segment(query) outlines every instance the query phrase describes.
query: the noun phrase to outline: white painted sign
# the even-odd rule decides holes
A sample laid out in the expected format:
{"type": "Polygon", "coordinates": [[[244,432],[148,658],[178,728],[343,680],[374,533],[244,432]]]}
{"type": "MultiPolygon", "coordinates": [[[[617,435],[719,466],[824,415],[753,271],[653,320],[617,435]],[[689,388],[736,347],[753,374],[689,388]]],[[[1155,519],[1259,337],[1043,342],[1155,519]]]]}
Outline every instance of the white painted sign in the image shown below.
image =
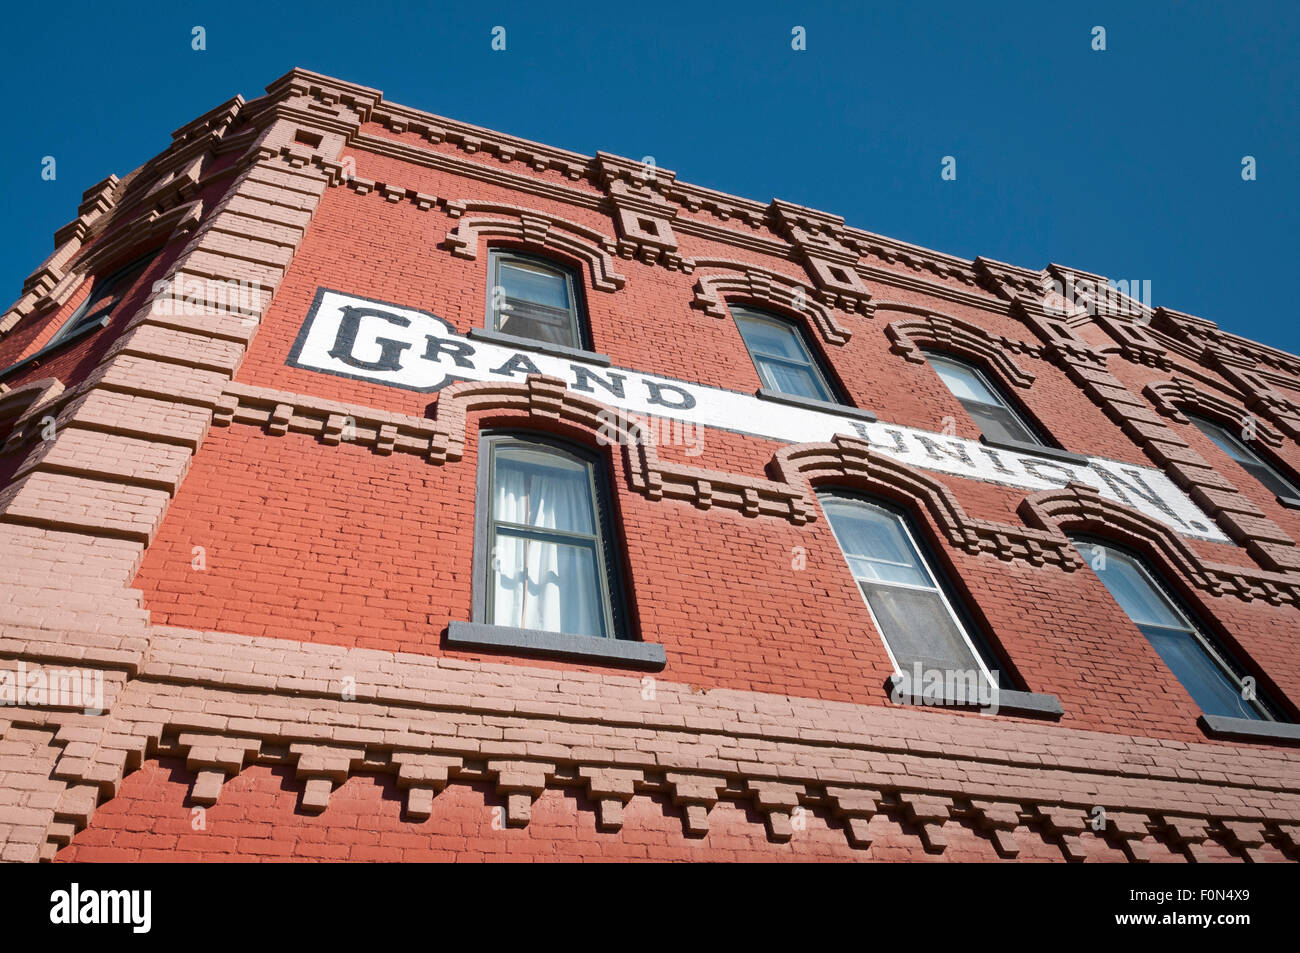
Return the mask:
{"type": "Polygon", "coordinates": [[[622,368],[604,366],[461,336],[447,321],[429,313],[321,288],[287,360],[290,365],[422,392],[434,392],[458,380],[521,380],[536,372],[563,379],[569,388],[632,414],[664,418],[786,442],[825,442],[840,433],[865,439],[885,455],[920,468],[1031,490],[1058,488],[1076,480],[1096,488],[1103,497],[1127,504],[1187,536],[1229,542],[1211,521],[1161,470],[1090,456],[1086,465],[988,446],[976,441],[775,402],[751,395],[622,368]]]}

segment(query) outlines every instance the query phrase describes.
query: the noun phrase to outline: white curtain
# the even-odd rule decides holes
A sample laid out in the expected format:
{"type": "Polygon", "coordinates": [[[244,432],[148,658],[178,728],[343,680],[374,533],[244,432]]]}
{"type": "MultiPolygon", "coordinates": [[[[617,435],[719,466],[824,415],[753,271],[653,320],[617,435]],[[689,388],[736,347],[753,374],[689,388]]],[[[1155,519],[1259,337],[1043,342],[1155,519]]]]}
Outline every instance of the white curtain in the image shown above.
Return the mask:
{"type": "Polygon", "coordinates": [[[503,447],[497,454],[495,471],[494,512],[495,520],[543,529],[556,529],[583,534],[586,540],[575,540],[577,545],[534,539],[498,529],[494,545],[495,568],[494,624],[581,635],[604,636],[603,615],[596,558],[595,529],[586,468],[542,452],[503,447]]]}

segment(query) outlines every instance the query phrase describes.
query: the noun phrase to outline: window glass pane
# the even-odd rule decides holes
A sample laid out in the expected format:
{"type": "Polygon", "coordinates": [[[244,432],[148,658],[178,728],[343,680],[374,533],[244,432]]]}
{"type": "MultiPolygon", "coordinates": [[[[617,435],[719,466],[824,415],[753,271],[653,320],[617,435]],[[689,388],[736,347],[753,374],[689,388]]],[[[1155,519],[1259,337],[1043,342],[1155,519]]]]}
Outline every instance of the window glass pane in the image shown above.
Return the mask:
{"type": "Polygon", "coordinates": [[[1001,399],[991,391],[974,369],[964,365],[931,355],[929,359],[932,366],[953,394],[961,400],[970,400],[986,404],[1001,405],[1001,399]]]}
{"type": "Polygon", "coordinates": [[[1260,712],[1242,697],[1241,689],[1234,680],[1229,678],[1194,636],[1184,631],[1147,626],[1139,626],[1160,656],[1205,714],[1263,720],[1260,712]]]}
{"type": "Polygon", "coordinates": [[[500,446],[495,448],[494,520],[588,535],[595,535],[595,519],[588,468],[585,463],[557,453],[517,446],[500,446]]]}
{"type": "Polygon", "coordinates": [[[566,311],[570,308],[567,277],[561,273],[517,261],[502,261],[499,266],[498,279],[507,297],[535,303],[566,311]]]}
{"type": "Polygon", "coordinates": [[[912,547],[896,516],[866,505],[827,499],[824,508],[836,537],[856,578],[881,580],[911,585],[932,586],[932,581],[912,547]]]}
{"type": "Polygon", "coordinates": [[[567,545],[514,535],[507,531],[499,531],[494,540],[492,619],[493,624],[577,635],[605,636],[603,603],[594,542],[578,545],[567,545]]]}
{"type": "Polygon", "coordinates": [[[755,360],[765,385],[781,393],[818,400],[829,401],[831,397],[810,367],[770,360],[756,355],[755,360]]]}
{"type": "Polygon", "coordinates": [[[885,586],[863,582],[861,586],[863,593],[899,667],[909,673],[918,661],[924,670],[957,671],[980,671],[980,666],[963,635],[936,592],[885,586]]]}
{"type": "Polygon", "coordinates": [[[976,403],[967,401],[960,401],[988,439],[996,441],[1008,441],[1035,444],[1041,444],[1037,437],[1025,427],[1023,423],[1010,411],[1002,407],[976,403]]]}
{"type": "Polygon", "coordinates": [[[1300,497],[1300,490],[1289,481],[1285,477],[1226,428],[1218,424],[1189,415],[1189,419],[1211,440],[1222,450],[1246,469],[1262,484],[1277,496],[1300,497]]]}
{"type": "Polygon", "coordinates": [[[1247,462],[1242,461],[1241,465],[1249,472],[1263,485],[1275,495],[1292,498],[1300,497],[1300,490],[1284,479],[1263,461],[1247,462]]]}
{"type": "Polygon", "coordinates": [[[563,311],[516,299],[508,299],[501,304],[498,317],[497,330],[518,336],[549,343],[576,346],[571,315],[567,310],[563,311]]]}
{"type": "Polygon", "coordinates": [[[744,313],[735,315],[744,341],[751,353],[796,360],[800,363],[808,363],[810,358],[795,328],[784,324],[750,316],[744,313]]]}
{"type": "Polygon", "coordinates": [[[1142,571],[1132,559],[1116,549],[1098,544],[1075,541],[1076,548],[1129,617],[1136,623],[1174,627],[1187,630],[1191,625],[1148,580],[1142,571]]]}

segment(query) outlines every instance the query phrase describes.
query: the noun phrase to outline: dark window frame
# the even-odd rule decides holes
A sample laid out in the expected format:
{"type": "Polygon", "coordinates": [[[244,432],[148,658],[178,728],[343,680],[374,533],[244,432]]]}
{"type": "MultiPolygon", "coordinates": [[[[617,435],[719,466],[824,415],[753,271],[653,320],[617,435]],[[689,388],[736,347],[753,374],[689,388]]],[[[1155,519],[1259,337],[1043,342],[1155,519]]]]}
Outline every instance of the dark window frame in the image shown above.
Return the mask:
{"type": "Polygon", "coordinates": [[[490,340],[499,336],[506,344],[515,343],[544,351],[553,350],[563,356],[577,356],[594,351],[588,311],[581,286],[582,268],[567,261],[534,252],[507,246],[495,245],[488,248],[487,282],[485,301],[485,316],[482,331],[488,333],[476,335],[490,340]],[[569,306],[571,344],[559,344],[500,330],[500,312],[494,307],[493,289],[502,286],[499,277],[500,264],[514,260],[564,275],[569,306]]]}
{"type": "MultiPolygon", "coordinates": [[[[1101,546],[1117,552],[1134,561],[1147,582],[1172,605],[1190,626],[1190,633],[1214,663],[1230,678],[1239,684],[1246,677],[1256,678],[1256,695],[1254,706],[1262,715],[1258,721],[1233,718],[1228,720],[1265,725],[1289,725],[1293,723],[1286,710],[1263,684],[1264,680],[1243,663],[1239,652],[1227,644],[1218,627],[1208,623],[1206,613],[1197,609],[1193,601],[1182,596],[1167,579],[1167,573],[1162,571],[1142,552],[1122,543],[1092,533],[1066,533],[1072,543],[1087,546],[1101,546]]],[[[1104,582],[1089,563],[1088,569],[1132,626],[1151,645],[1149,637],[1110,593],[1104,582]]],[[[1162,663],[1187,694],[1193,705],[1200,709],[1200,705],[1174,671],[1161,659],[1162,663]]],[[[1201,718],[1224,719],[1228,716],[1207,715],[1202,709],[1201,718]]]]}
{"type": "Polygon", "coordinates": [[[480,432],[478,471],[476,480],[475,525],[472,564],[472,619],[476,624],[496,626],[490,619],[492,579],[489,562],[497,522],[493,511],[495,499],[495,449],[501,445],[512,445],[558,453],[582,463],[586,468],[596,530],[597,567],[601,588],[604,636],[573,636],[567,633],[552,633],[572,638],[635,642],[627,599],[626,578],[623,568],[621,537],[615,537],[615,519],[609,462],[604,456],[580,444],[545,433],[524,429],[493,429],[480,432]]]}
{"type": "Polygon", "coordinates": [[[1269,452],[1258,449],[1236,435],[1232,428],[1240,425],[1240,420],[1230,422],[1219,415],[1210,416],[1199,408],[1183,411],[1190,424],[1208,440],[1235,465],[1244,471],[1266,491],[1272,493],[1281,504],[1294,508],[1300,507],[1300,477],[1294,474],[1291,468],[1269,452]],[[1262,481],[1258,476],[1226,450],[1208,433],[1201,426],[1202,422],[1225,432],[1227,437],[1268,471],[1284,486],[1289,488],[1289,493],[1278,493],[1262,481]]]}
{"type": "MultiPolygon", "coordinates": [[[[826,410],[844,409],[875,420],[875,415],[854,406],[848,398],[846,389],[835,372],[831,361],[809,333],[803,320],[769,308],[742,300],[728,300],[726,304],[735,327],[760,383],[758,393],[760,397],[826,410]],[[792,333],[807,358],[807,366],[825,391],[826,399],[786,393],[770,386],[744,334],[741,322],[744,318],[777,326],[792,333]]],[[[799,363],[779,355],[761,355],[772,360],[795,364],[799,363]]]]}
{"type": "Polygon", "coordinates": [[[940,349],[922,348],[921,352],[929,366],[949,393],[960,405],[980,431],[982,441],[994,445],[1001,445],[1028,451],[1064,451],[1051,440],[1049,432],[1018,398],[1013,395],[997,374],[992,372],[981,362],[940,349]],[[957,365],[974,374],[1001,403],[1001,409],[1010,414],[1032,437],[1034,442],[1008,441],[987,436],[962,399],[953,392],[936,367],[935,360],[957,365]]]}
{"type": "Polygon", "coordinates": [[[111,322],[117,309],[125,301],[125,296],[103,310],[91,311],[96,302],[112,291],[123,278],[138,269],[134,281],[143,276],[162,252],[163,245],[134,258],[102,277],[88,276],[92,287],[85,300],[62,322],[48,341],[36,352],[0,370],[1,380],[44,359],[52,353],[105,327],[111,322]]]}

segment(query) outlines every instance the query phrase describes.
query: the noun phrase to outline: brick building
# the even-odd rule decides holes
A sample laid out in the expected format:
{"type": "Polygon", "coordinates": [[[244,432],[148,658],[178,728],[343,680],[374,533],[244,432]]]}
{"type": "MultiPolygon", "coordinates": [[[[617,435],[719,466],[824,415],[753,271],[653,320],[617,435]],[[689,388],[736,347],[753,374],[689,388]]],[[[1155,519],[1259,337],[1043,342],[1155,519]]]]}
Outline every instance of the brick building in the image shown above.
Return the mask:
{"type": "Polygon", "coordinates": [[[1096,274],[959,259],[850,227],[837,216],[779,201],[759,203],[686,184],[670,171],[604,153],[580,156],[388,102],[375,90],[294,69],[252,102],[236,97],[177,130],[168,149],[131,174],[96,184],[0,322],[0,858],[7,860],[395,859],[1280,860],[1300,856],[1300,707],[1300,359],[1118,291],[1096,274]]]}

